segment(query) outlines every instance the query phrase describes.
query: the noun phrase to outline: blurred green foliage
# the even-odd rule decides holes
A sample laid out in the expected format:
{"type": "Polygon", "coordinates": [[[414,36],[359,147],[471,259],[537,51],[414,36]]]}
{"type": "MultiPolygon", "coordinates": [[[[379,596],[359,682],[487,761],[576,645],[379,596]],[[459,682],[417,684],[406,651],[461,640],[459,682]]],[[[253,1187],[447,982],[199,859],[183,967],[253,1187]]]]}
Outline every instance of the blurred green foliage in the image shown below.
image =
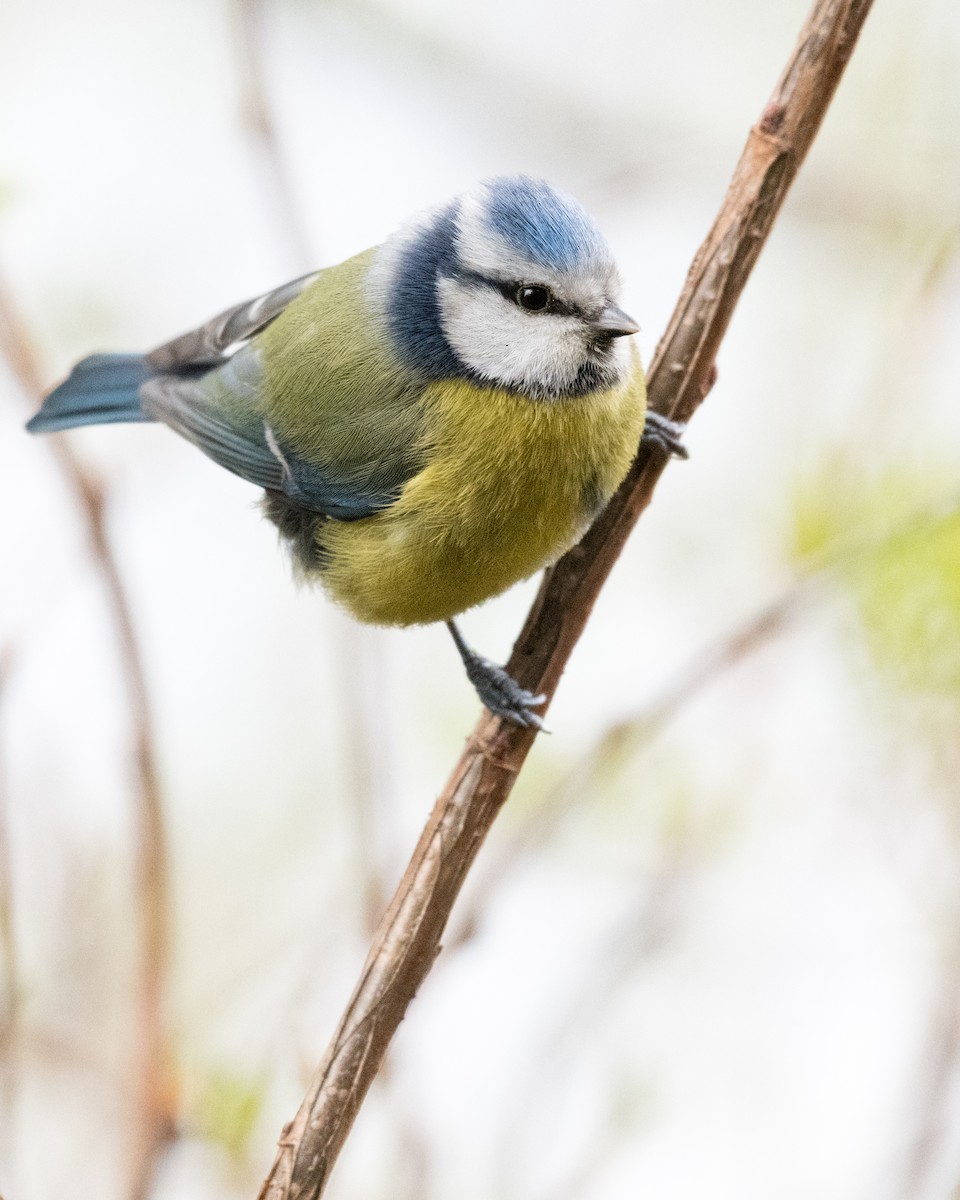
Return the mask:
{"type": "Polygon", "coordinates": [[[932,518],[927,526],[915,530],[912,535],[892,538],[870,556],[868,567],[853,576],[863,625],[872,659],[884,675],[901,688],[912,691],[929,691],[960,695],[960,513],[932,518]]]}
{"type": "Polygon", "coordinates": [[[262,1108],[264,1096],[263,1080],[246,1077],[219,1068],[211,1071],[202,1082],[193,1115],[194,1122],[199,1132],[208,1139],[223,1145],[234,1159],[242,1158],[262,1108]]]}
{"type": "Polygon", "coordinates": [[[871,479],[856,476],[849,463],[831,465],[799,493],[795,510],[794,551],[801,567],[834,565],[839,569],[838,580],[854,601],[871,661],[885,682],[903,692],[960,696],[960,493],[957,489],[957,470],[899,468],[871,479]]]}

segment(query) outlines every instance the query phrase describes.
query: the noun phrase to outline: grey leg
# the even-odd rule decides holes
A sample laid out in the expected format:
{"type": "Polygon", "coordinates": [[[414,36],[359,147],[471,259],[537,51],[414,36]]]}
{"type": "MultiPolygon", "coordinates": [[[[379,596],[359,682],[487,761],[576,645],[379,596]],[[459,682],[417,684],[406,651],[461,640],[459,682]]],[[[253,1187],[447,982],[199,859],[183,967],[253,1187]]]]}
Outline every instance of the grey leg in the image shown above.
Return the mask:
{"type": "Polygon", "coordinates": [[[678,458],[685,459],[689,457],[688,452],[681,439],[686,427],[682,424],[671,420],[655,412],[648,410],[640,443],[654,444],[665,450],[668,454],[678,458]]]}
{"type": "Polygon", "coordinates": [[[543,729],[543,719],[531,709],[545,702],[545,695],[535,695],[523,688],[502,668],[473,651],[464,640],[455,622],[451,620],[447,624],[464,665],[468,677],[485,707],[493,713],[517,725],[543,729]]]}

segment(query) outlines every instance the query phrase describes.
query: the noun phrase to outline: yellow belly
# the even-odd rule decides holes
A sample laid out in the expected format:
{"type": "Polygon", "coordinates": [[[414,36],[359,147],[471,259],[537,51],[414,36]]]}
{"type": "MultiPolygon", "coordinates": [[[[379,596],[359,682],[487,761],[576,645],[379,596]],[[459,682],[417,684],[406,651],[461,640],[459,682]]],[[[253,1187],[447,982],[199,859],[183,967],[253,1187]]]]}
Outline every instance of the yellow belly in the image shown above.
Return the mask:
{"type": "Polygon", "coordinates": [[[443,621],[495,595],[553,561],[579,537],[625,475],[639,443],[645,415],[645,391],[639,359],[628,383],[614,390],[560,401],[534,401],[496,389],[481,389],[460,381],[434,384],[423,397],[429,413],[428,466],[407,483],[397,503],[374,517],[351,523],[327,522],[318,533],[325,561],[322,581],[333,597],[363,621],[391,626],[443,621]]]}

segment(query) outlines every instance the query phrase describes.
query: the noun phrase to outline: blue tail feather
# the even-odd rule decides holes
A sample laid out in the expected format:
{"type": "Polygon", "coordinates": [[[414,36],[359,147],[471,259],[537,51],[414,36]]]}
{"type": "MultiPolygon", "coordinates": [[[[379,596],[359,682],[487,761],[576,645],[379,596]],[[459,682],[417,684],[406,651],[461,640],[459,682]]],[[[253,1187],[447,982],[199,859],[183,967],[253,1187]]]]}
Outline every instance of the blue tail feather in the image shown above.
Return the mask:
{"type": "Polygon", "coordinates": [[[74,367],[67,379],[46,397],[39,412],[26,425],[30,433],[47,433],[90,424],[149,421],[153,419],[143,413],[138,390],[151,373],[143,356],[131,354],[97,354],[85,358],[74,367]]]}

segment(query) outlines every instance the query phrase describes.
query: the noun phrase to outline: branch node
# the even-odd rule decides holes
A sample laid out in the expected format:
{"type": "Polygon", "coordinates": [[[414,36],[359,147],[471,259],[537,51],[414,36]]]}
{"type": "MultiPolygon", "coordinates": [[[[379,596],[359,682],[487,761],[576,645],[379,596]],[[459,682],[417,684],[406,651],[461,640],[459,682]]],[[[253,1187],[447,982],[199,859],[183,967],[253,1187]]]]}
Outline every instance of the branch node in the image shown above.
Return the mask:
{"type": "Polygon", "coordinates": [[[786,106],[780,101],[773,99],[767,105],[760,120],[758,128],[760,133],[768,136],[777,134],[782,127],[787,111],[786,106]]]}

